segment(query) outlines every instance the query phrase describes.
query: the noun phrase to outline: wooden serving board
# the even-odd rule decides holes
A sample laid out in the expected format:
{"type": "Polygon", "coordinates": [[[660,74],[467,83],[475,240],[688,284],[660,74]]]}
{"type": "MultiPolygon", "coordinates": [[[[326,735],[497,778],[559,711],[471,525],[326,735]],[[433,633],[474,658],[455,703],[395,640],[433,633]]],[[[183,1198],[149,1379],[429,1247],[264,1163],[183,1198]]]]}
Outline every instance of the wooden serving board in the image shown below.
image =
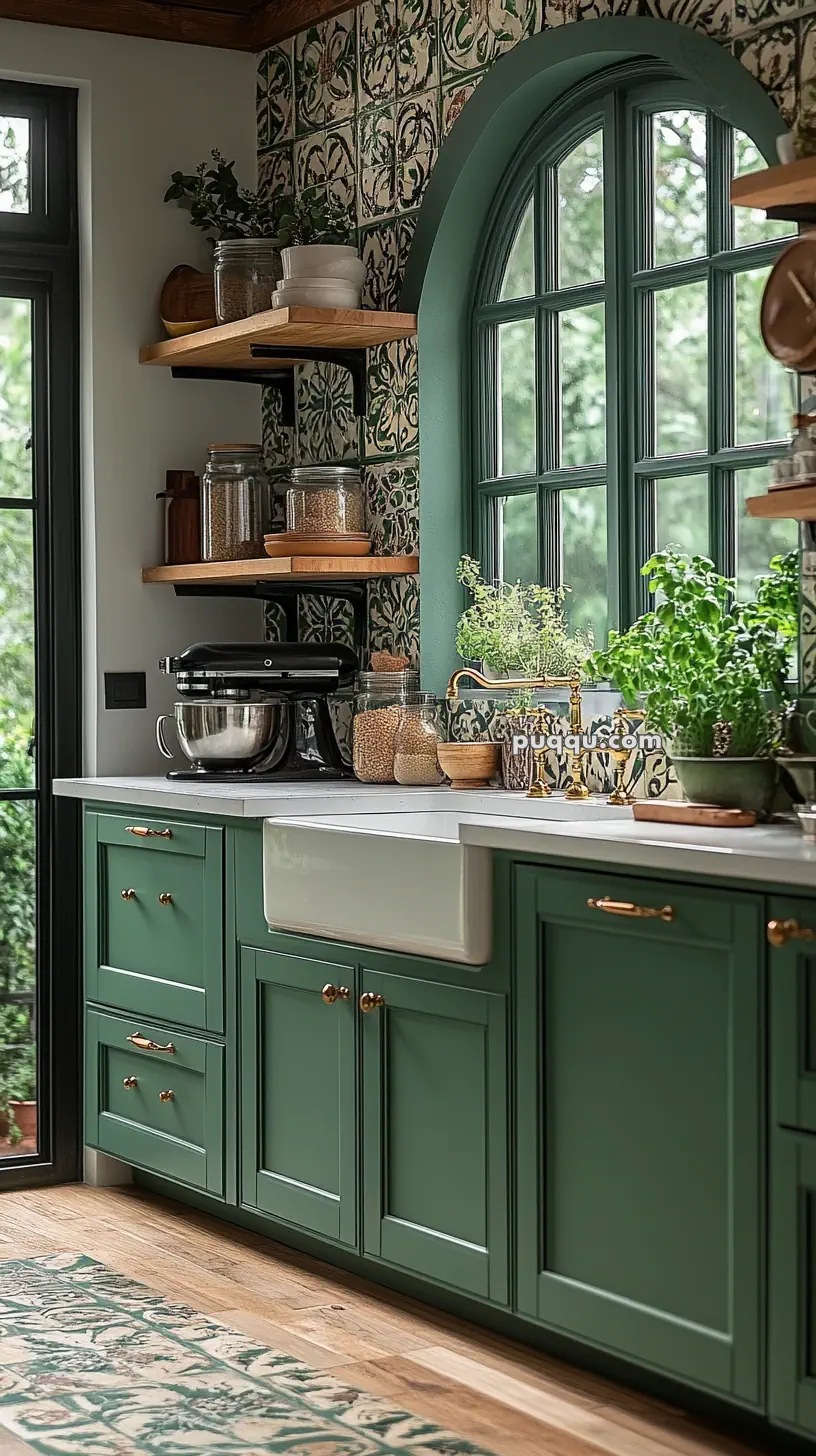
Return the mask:
{"type": "Polygon", "coordinates": [[[634,820],[650,822],[688,824],[712,827],[753,827],[756,823],[756,811],[674,801],[644,800],[633,804],[634,820]]]}

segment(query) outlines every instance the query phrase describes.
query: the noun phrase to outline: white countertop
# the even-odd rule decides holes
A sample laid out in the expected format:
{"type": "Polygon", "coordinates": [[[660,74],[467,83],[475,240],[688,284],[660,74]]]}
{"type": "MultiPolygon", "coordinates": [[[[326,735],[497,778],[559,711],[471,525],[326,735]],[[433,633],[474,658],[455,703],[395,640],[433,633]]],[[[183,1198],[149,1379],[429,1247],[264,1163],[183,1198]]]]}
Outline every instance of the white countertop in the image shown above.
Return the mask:
{"type": "Polygon", "coordinates": [[[351,781],[310,784],[214,784],[206,781],[182,782],[158,778],[88,778],[56,781],[55,793],[95,801],[243,818],[276,818],[335,833],[407,838],[426,843],[445,841],[535,855],[602,862],[623,868],[649,868],[816,889],[816,843],[806,840],[793,822],[747,829],[711,829],[635,822],[629,810],[610,807],[599,797],[582,804],[566,804],[562,795],[531,802],[522,794],[499,791],[476,792],[366,785],[351,781]]]}

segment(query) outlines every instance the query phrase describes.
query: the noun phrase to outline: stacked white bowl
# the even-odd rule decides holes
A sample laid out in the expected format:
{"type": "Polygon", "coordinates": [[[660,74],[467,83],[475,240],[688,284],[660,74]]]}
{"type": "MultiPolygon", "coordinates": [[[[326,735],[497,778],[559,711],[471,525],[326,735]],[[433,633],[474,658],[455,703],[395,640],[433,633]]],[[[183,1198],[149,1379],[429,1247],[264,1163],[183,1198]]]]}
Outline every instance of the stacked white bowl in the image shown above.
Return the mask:
{"type": "Polygon", "coordinates": [[[315,244],[285,248],[281,252],[283,275],[273,296],[273,307],[304,306],[326,308],[359,309],[366,270],[354,247],[341,245],[315,244]]]}

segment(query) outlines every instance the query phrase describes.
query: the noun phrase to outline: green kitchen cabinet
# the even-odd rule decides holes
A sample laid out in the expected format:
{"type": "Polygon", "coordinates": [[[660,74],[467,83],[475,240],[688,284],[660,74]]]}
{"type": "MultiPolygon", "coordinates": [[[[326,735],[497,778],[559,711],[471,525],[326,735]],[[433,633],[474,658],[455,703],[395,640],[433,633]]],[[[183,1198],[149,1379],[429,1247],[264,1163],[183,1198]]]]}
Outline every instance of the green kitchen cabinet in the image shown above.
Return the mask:
{"type": "Polygon", "coordinates": [[[224,1032],[223,899],[223,829],[186,821],[97,812],[85,815],[86,920],[85,925],[85,994],[90,1001],[139,1016],[148,1016],[215,1033],[224,1032]]]}
{"type": "Polygon", "coordinates": [[[769,1351],[768,1411],[771,1419],[816,1438],[816,1138],[800,1136],[783,1129],[773,1133],[771,1144],[769,1351]]]}
{"type": "Polygon", "coordinates": [[[763,1160],[764,1074],[762,1032],[762,897],[581,870],[520,866],[516,873],[517,1191],[518,1308],[544,1324],[679,1378],[759,1406],[762,1400],[763,1160]]]}
{"type": "Polygon", "coordinates": [[[508,1301],[507,1170],[507,1089],[505,997],[499,994],[371,969],[363,961],[360,969],[362,1062],[363,1244],[364,1252],[425,1278],[503,1304],[508,1301]]]}
{"type": "Polygon", "coordinates": [[[771,1063],[771,1106],[773,1123],[816,1133],[816,905],[813,901],[775,897],[769,901],[766,931],[768,948],[771,1027],[770,1051],[771,1063]]]}
{"type": "Polygon", "coordinates": [[[242,1175],[242,1203],[303,1229],[354,1246],[357,1238],[356,1181],[356,1005],[354,965],[243,948],[240,966],[241,1006],[240,1044],[242,1175]]]}

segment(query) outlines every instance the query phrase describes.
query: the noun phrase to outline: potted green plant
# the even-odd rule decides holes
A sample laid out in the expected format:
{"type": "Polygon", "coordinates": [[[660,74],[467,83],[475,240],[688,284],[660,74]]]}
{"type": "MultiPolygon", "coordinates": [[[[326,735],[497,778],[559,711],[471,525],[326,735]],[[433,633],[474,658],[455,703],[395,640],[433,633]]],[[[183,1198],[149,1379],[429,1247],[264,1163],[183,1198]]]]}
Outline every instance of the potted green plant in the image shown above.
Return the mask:
{"type": "Polygon", "coordinates": [[[36,1137],[36,1049],[31,1039],[29,1014],[25,1008],[15,1004],[0,1006],[0,1134],[14,1147],[24,1138],[36,1137]]]}
{"type": "Polygon", "coordinates": [[[694,801],[756,810],[762,818],[769,814],[779,771],[772,755],[779,739],[782,715],[795,689],[787,682],[790,657],[797,633],[798,599],[798,553],[773,558],[752,602],[738,602],[733,582],[719,575],[709,559],[670,550],[653,556],[642,569],[659,603],[623,633],[610,632],[607,648],[593,654],[585,663],[586,674],[597,680],[610,680],[629,707],[643,706],[649,728],[666,736],[667,750],[684,793],[694,801]]]}

